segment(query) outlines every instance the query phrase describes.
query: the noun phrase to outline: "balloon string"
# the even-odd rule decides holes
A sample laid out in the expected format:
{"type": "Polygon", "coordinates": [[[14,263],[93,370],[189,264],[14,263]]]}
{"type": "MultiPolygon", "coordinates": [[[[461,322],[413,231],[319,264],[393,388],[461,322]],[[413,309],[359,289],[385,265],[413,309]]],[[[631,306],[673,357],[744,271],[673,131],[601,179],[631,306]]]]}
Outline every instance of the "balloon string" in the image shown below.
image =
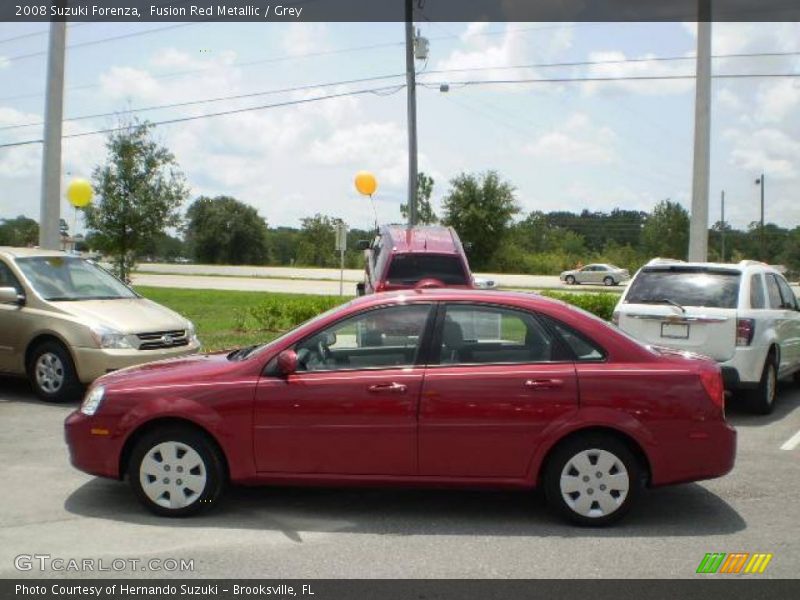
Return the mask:
{"type": "Polygon", "coordinates": [[[373,199],[373,195],[371,194],[369,195],[371,204],[373,209],[375,222],[375,229],[376,233],[378,232],[379,228],[378,223],[378,219],[376,207],[373,199]]]}

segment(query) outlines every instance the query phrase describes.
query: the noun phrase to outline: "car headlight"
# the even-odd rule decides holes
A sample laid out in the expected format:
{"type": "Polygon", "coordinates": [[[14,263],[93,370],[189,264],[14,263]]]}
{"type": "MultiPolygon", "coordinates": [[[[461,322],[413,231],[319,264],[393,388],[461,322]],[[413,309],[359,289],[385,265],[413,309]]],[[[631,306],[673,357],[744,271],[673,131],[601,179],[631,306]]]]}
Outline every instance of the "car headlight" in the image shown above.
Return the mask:
{"type": "Polygon", "coordinates": [[[91,332],[95,342],[100,348],[107,349],[131,349],[133,347],[128,339],[127,335],[110,328],[102,326],[96,326],[91,328],[91,332]]]}
{"type": "Polygon", "coordinates": [[[101,385],[91,388],[86,395],[81,406],[80,411],[85,415],[91,416],[95,414],[104,398],[105,392],[105,388],[101,385]]]}
{"type": "Polygon", "coordinates": [[[192,321],[188,321],[186,332],[187,337],[190,342],[194,342],[199,343],[196,333],[196,328],[192,321]]]}

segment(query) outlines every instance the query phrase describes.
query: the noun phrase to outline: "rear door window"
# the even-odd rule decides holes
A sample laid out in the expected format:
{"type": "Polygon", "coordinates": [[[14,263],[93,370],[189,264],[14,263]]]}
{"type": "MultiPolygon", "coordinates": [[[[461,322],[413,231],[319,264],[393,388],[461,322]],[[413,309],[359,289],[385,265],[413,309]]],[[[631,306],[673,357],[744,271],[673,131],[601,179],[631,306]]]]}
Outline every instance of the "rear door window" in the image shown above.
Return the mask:
{"type": "Polygon", "coordinates": [[[467,285],[467,278],[461,262],[458,256],[448,255],[420,254],[397,254],[392,259],[387,276],[387,283],[397,285],[414,285],[424,279],[436,279],[447,285],[467,285]]]}
{"type": "Polygon", "coordinates": [[[655,304],[672,302],[684,306],[719,308],[737,308],[741,275],[739,271],[700,267],[666,266],[643,269],[631,284],[625,302],[639,304],[655,304]]]}
{"type": "Polygon", "coordinates": [[[783,308],[783,301],[778,284],[774,275],[768,272],[765,276],[770,309],[779,309],[783,308]]]}

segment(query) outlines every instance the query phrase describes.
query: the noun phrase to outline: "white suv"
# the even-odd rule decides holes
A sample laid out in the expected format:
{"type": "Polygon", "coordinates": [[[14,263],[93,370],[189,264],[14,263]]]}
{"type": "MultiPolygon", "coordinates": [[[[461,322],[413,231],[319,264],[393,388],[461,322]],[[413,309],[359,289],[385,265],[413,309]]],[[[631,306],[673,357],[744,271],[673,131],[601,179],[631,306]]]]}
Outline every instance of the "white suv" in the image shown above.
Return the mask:
{"type": "Polygon", "coordinates": [[[797,380],[800,369],[800,306],[788,283],[778,271],[762,262],[744,261],[737,264],[693,263],[671,260],[655,259],[637,272],[616,306],[613,321],[624,331],[646,343],[704,354],[719,361],[727,390],[745,392],[753,410],[762,414],[770,413],[774,407],[777,378],[793,374],[797,380]]]}

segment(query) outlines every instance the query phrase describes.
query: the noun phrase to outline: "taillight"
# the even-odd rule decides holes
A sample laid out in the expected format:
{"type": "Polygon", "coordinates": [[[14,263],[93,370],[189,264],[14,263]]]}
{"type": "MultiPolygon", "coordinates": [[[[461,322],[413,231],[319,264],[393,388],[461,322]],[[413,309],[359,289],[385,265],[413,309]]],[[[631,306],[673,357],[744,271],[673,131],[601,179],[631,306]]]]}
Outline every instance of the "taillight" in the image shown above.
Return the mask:
{"type": "Polygon", "coordinates": [[[619,325],[619,321],[620,315],[619,311],[615,310],[612,314],[612,318],[611,320],[614,325],[617,326],[619,325]]]}
{"type": "Polygon", "coordinates": [[[724,415],[724,406],[725,402],[724,393],[724,386],[721,372],[709,369],[705,369],[699,373],[701,381],[711,401],[722,410],[724,415]]]}
{"type": "Polygon", "coordinates": [[[736,346],[749,346],[752,342],[755,331],[755,323],[754,319],[741,318],[737,319],[736,334],[736,346]]]}

